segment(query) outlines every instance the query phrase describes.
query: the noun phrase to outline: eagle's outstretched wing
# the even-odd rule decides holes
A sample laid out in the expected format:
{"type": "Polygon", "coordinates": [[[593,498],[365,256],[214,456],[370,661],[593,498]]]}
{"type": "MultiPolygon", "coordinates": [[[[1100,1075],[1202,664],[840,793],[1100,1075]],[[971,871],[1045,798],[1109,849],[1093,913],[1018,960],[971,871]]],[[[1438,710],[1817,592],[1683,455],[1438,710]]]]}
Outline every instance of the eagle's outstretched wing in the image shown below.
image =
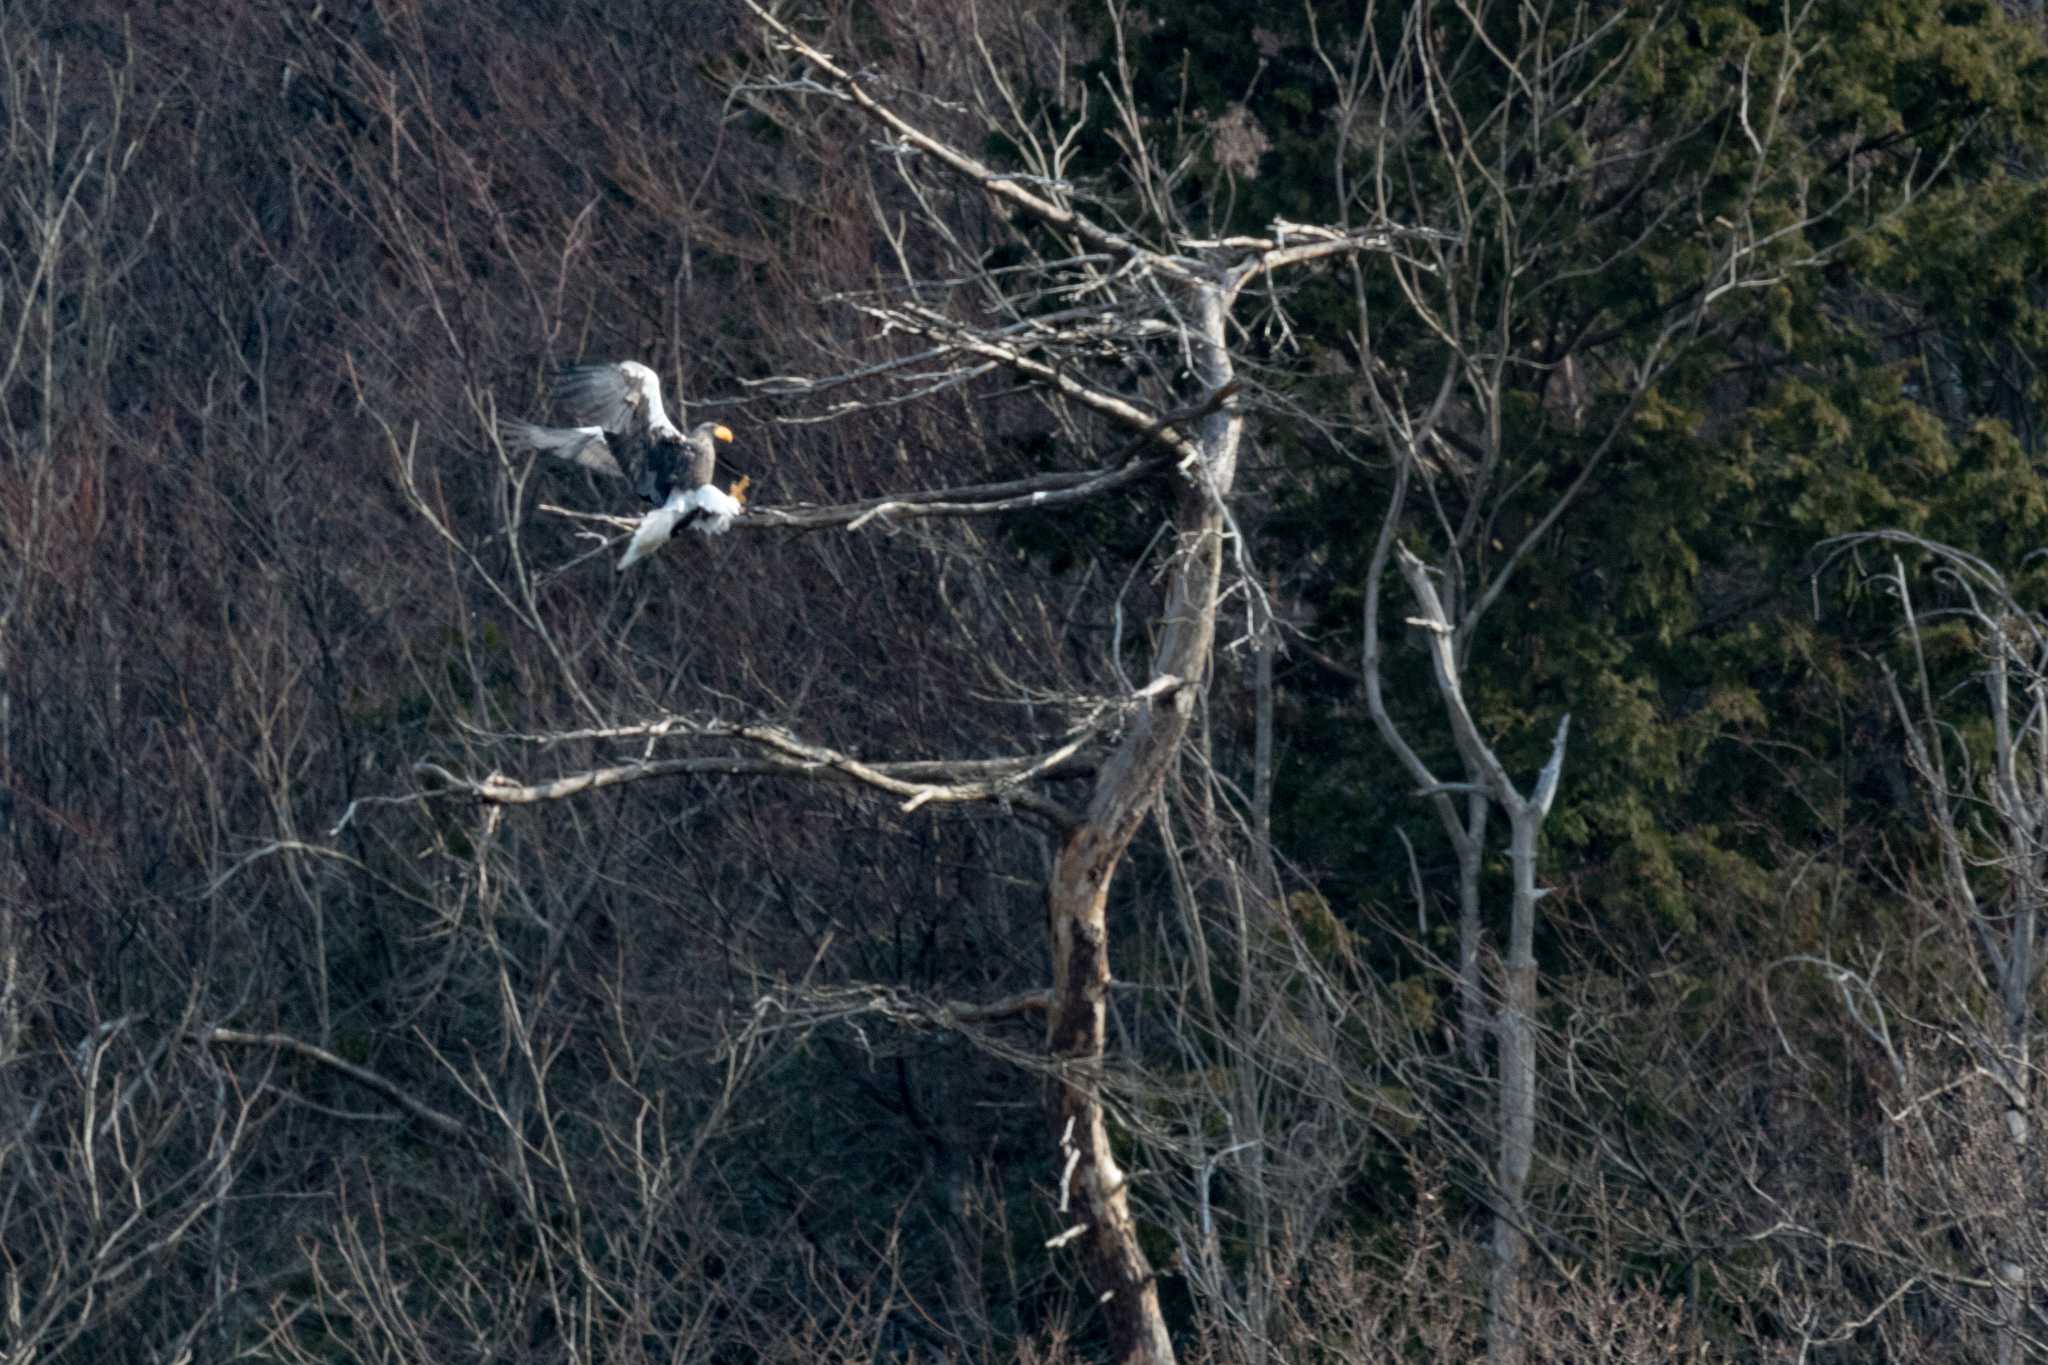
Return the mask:
{"type": "Polygon", "coordinates": [[[559,408],[576,424],[594,424],[613,434],[637,432],[643,425],[648,434],[678,434],[663,405],[658,376],[646,365],[632,361],[568,367],[557,372],[551,380],[552,395],[559,408]]]}
{"type": "Polygon", "coordinates": [[[602,427],[546,428],[515,420],[501,419],[498,425],[499,435],[509,449],[519,452],[537,452],[570,461],[594,473],[624,479],[624,472],[612,450],[602,427]]]}

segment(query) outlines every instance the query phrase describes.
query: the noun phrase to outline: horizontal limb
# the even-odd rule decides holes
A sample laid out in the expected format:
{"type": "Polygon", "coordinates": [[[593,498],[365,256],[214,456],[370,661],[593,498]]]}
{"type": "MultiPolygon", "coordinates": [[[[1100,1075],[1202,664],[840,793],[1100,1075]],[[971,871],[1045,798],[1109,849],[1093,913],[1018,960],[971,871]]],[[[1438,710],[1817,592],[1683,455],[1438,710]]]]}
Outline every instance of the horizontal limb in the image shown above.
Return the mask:
{"type": "Polygon", "coordinates": [[[883,496],[854,503],[816,507],[801,506],[753,509],[734,525],[762,528],[819,529],[837,526],[859,529],[877,518],[898,521],[932,517],[974,516],[1068,505],[1137,483],[1166,469],[1171,461],[1162,456],[1130,461],[1115,468],[1054,473],[1000,483],[883,496]]]}
{"type": "Polygon", "coordinates": [[[542,782],[524,783],[495,772],[481,779],[460,776],[432,762],[415,763],[414,774],[441,784],[442,794],[462,794],[497,805],[535,804],[566,799],[619,784],[683,775],[814,777],[850,782],[901,797],[906,813],[930,803],[999,802],[1038,816],[1062,831],[1073,827],[1078,818],[1063,805],[1022,789],[1022,783],[1040,778],[1082,776],[1092,769],[1089,762],[1078,758],[1085,736],[1043,755],[991,760],[942,760],[868,763],[825,747],[804,742],[777,727],[754,725],[725,726],[711,725],[680,732],[741,740],[765,751],[759,755],[699,756],[641,761],[586,770],[542,782]]]}

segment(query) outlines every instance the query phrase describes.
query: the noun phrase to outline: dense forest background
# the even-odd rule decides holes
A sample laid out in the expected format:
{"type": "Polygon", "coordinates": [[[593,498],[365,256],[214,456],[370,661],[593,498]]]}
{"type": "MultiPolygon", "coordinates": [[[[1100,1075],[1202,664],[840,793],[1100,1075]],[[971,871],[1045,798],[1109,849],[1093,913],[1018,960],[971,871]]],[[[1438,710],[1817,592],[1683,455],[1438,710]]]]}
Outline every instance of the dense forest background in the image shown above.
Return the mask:
{"type": "Polygon", "coordinates": [[[2048,887],[2048,378],[2048,24],[2022,0],[1500,3],[1097,0],[550,3],[15,0],[0,31],[0,1361],[38,1361],[2013,1361],[2048,1357],[2048,1187],[2035,1137],[2048,887]],[[595,549],[628,490],[505,449],[498,417],[542,418],[556,365],[631,357],[736,435],[720,474],[751,479],[750,515],[619,576],[595,549]]]}

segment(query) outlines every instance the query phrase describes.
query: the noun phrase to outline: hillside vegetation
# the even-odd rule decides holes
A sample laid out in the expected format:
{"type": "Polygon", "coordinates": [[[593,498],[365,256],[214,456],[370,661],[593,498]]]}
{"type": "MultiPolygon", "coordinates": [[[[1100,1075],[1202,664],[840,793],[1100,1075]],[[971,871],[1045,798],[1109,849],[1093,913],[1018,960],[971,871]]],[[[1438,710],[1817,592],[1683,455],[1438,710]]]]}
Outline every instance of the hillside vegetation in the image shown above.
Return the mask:
{"type": "Polygon", "coordinates": [[[2035,1130],[2048,952],[2048,27],[2033,3],[1018,0],[215,3],[22,0],[0,9],[0,1362],[1382,1362],[2011,1362],[2048,1358],[2048,1186],[2035,1130]],[[501,419],[546,422],[559,366],[632,359],[656,371],[675,415],[729,426],[716,483],[746,478],[747,513],[617,573],[632,487],[502,441],[501,419]]]}

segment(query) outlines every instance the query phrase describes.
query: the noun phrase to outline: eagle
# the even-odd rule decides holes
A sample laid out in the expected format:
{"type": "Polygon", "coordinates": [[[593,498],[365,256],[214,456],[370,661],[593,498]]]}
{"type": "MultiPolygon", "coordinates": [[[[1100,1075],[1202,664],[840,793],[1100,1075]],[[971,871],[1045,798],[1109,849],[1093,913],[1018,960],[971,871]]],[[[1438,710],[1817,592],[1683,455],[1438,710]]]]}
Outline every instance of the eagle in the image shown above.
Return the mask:
{"type": "Polygon", "coordinates": [[[643,516],[616,568],[622,572],[661,548],[680,526],[691,525],[705,535],[724,533],[744,509],[744,478],[728,493],[713,486],[717,443],[734,441],[732,430],[718,422],[703,422],[684,433],[671,421],[662,402],[658,375],[642,363],[627,361],[562,368],[549,385],[556,404],[578,426],[549,428],[514,420],[501,420],[498,430],[509,449],[545,453],[609,477],[626,478],[619,456],[622,452],[637,469],[636,491],[654,508],[643,516]]]}

